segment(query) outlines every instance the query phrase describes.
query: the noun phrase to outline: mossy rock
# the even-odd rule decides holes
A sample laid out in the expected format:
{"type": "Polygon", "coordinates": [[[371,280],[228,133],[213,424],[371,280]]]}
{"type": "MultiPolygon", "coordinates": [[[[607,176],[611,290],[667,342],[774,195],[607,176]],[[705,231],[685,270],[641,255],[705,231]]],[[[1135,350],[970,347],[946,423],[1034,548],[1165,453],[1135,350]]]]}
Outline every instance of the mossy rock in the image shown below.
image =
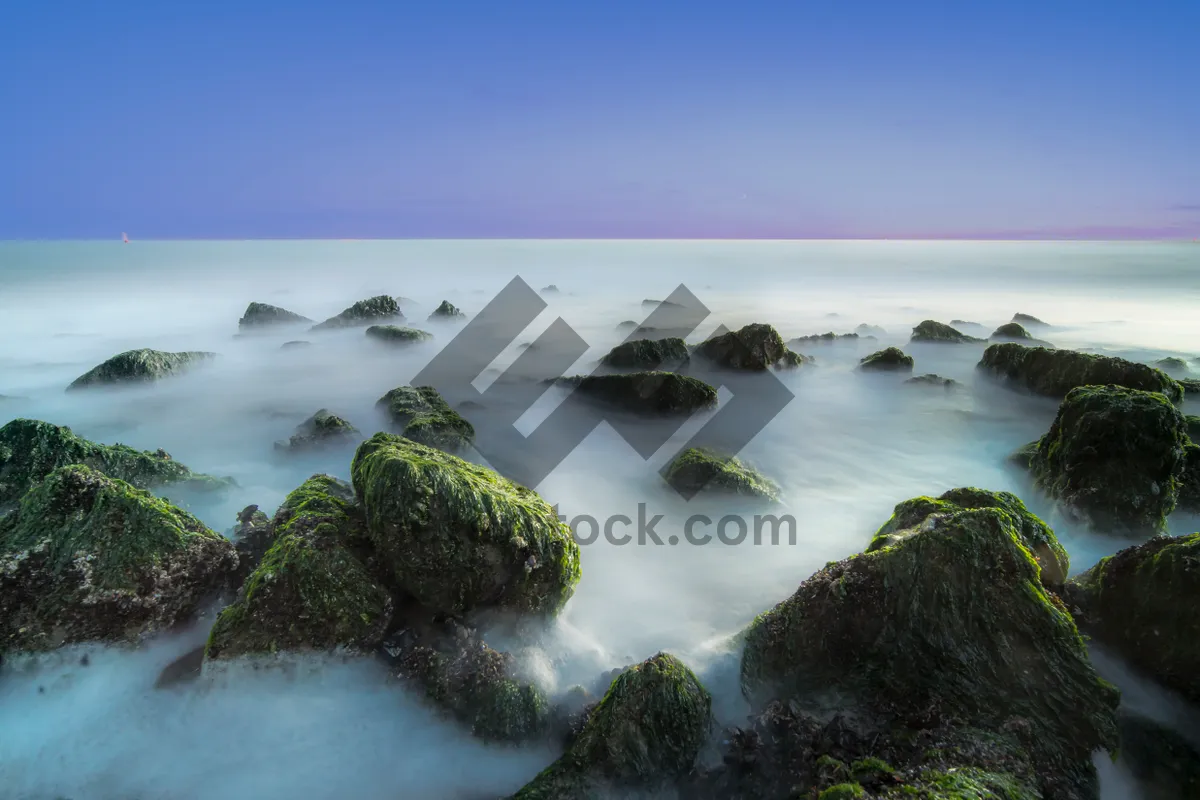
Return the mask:
{"type": "Polygon", "coordinates": [[[1188,435],[1193,441],[1200,440],[1200,415],[1185,415],[1185,423],[1188,435]]]}
{"type": "Polygon", "coordinates": [[[399,345],[410,344],[432,340],[433,336],[429,332],[414,328],[392,325],[374,325],[366,328],[365,335],[370,339],[387,344],[399,345]]]}
{"type": "Polygon", "coordinates": [[[1177,381],[1179,384],[1182,390],[1187,396],[1200,395],[1200,379],[1182,378],[1177,381]]]}
{"type": "Polygon", "coordinates": [[[1011,322],[1025,326],[1048,327],[1048,323],[1046,323],[1034,316],[1018,312],[1013,315],[1011,322]]]}
{"type": "Polygon", "coordinates": [[[1062,402],[1049,431],[1041,438],[1030,465],[1038,486],[1063,504],[1072,513],[1098,529],[1131,534],[1153,534],[1165,529],[1166,517],[1174,510],[1185,467],[1185,447],[1188,443],[1183,415],[1163,395],[1116,386],[1085,386],[1072,390],[1062,402]]]}
{"type": "Polygon", "coordinates": [[[719,403],[716,388],[695,378],[662,371],[643,371],[626,374],[577,376],[561,379],[559,383],[573,387],[585,397],[627,411],[652,414],[683,414],[714,407],[719,403]]]}
{"type": "Polygon", "coordinates": [[[831,331],[826,333],[797,337],[789,341],[788,345],[819,344],[831,344],[836,342],[857,343],[860,337],[859,333],[855,332],[843,334],[836,334],[831,331]]]}
{"type": "Polygon", "coordinates": [[[431,321],[442,319],[448,319],[461,318],[467,315],[448,301],[443,300],[439,306],[430,314],[429,319],[431,321]]]}
{"type": "Polygon", "coordinates": [[[996,492],[970,487],[964,487],[949,490],[936,498],[925,496],[909,499],[896,505],[891,518],[878,529],[866,551],[871,552],[891,546],[931,526],[936,526],[942,516],[965,510],[992,508],[1004,510],[1015,519],[1022,544],[1031,552],[1041,569],[1041,579],[1046,586],[1056,587],[1062,585],[1070,571],[1069,556],[1051,528],[1029,510],[1017,496],[1008,492],[996,492]]]}
{"type": "Polygon", "coordinates": [[[735,331],[712,337],[698,345],[695,349],[697,354],[726,369],[756,371],[763,371],[773,367],[792,367],[801,365],[802,359],[789,349],[776,329],[769,324],[753,323],[735,331]]]}
{"type": "Polygon", "coordinates": [[[311,319],[285,309],[272,305],[251,301],[239,322],[239,328],[253,328],[292,324],[312,323],[311,319]]]}
{"type": "Polygon", "coordinates": [[[898,371],[911,372],[916,364],[913,357],[904,353],[901,349],[893,346],[871,354],[860,360],[858,369],[870,371],[898,371]]]}
{"type": "Polygon", "coordinates": [[[124,445],[108,445],[98,444],[74,434],[70,428],[36,420],[16,419],[0,427],[0,508],[16,501],[31,488],[55,469],[73,464],[82,464],[143,489],[170,484],[196,490],[219,490],[233,485],[233,480],[195,473],[163,451],[143,452],[124,445]]]}
{"type": "Polygon", "coordinates": [[[883,328],[879,326],[871,325],[863,322],[856,327],[855,332],[864,337],[882,337],[887,335],[887,331],[883,328]]]}
{"type": "Polygon", "coordinates": [[[1032,336],[1020,323],[1011,322],[998,327],[989,337],[990,341],[999,341],[1018,342],[1033,346],[1053,348],[1051,344],[1032,336]]]}
{"type": "Polygon", "coordinates": [[[1082,386],[1112,384],[1132,389],[1162,393],[1173,402],[1179,402],[1183,395],[1182,387],[1163,372],[1148,366],[1120,358],[1067,350],[1055,350],[1039,347],[1028,347],[1014,342],[989,345],[976,368],[1014,384],[1034,394],[1062,398],[1072,389],[1082,386]]]}
{"type": "Polygon", "coordinates": [[[928,386],[940,388],[949,391],[959,388],[962,384],[952,379],[943,377],[936,374],[925,374],[910,378],[905,381],[906,385],[928,386]]]}
{"type": "Polygon", "coordinates": [[[300,451],[349,444],[361,438],[360,431],[350,423],[326,409],[320,409],[298,426],[295,433],[286,441],[275,443],[275,449],[282,451],[300,451]]]}
{"type": "Polygon", "coordinates": [[[668,483],[679,492],[689,497],[703,491],[749,496],[771,501],[778,500],[779,489],[776,484],[736,457],[723,455],[708,449],[688,448],[677,456],[668,466],[665,476],[668,483]]]}
{"type": "Polygon", "coordinates": [[[674,367],[687,363],[689,357],[688,348],[682,338],[666,338],[664,339],[642,339],[625,342],[613,348],[602,360],[603,364],[614,368],[655,370],[661,366],[674,367]]]}
{"type": "Polygon", "coordinates": [[[1156,360],[1153,364],[1154,367],[1170,374],[1181,373],[1187,374],[1190,370],[1189,365],[1187,361],[1181,358],[1175,357],[1167,357],[1156,360]]]}
{"type": "Polygon", "coordinates": [[[207,643],[206,656],[213,659],[291,651],[344,649],[363,652],[380,643],[392,616],[392,600],[386,589],[374,578],[356,554],[366,540],[364,517],[349,484],[327,475],[314,475],[287,496],[271,523],[270,545],[242,588],[237,601],[220,612],[207,643]]]}
{"type": "Polygon", "coordinates": [[[1161,536],[1103,559],[1090,569],[1069,582],[1069,599],[1082,610],[1080,621],[1085,631],[1160,682],[1195,702],[1200,701],[1200,616],[1196,600],[1200,595],[1200,533],[1177,537],[1161,536]]]}
{"type": "Polygon", "coordinates": [[[609,792],[659,790],[690,771],[711,729],[711,695],[684,664],[670,654],[660,653],[617,677],[565,754],[514,795],[514,800],[565,800],[608,796],[609,792]]]}
{"type": "Polygon", "coordinates": [[[1185,447],[1183,472],[1179,485],[1177,507],[1194,512],[1200,511],[1200,445],[1191,442],[1185,447]]]}
{"type": "Polygon", "coordinates": [[[818,800],[860,800],[867,797],[866,792],[860,783],[843,783],[828,787],[819,793],[818,800]]]}
{"type": "Polygon", "coordinates": [[[216,353],[198,351],[176,352],[166,352],[149,349],[136,349],[116,355],[76,379],[67,387],[68,391],[101,386],[124,384],[149,383],[166,377],[183,373],[199,364],[216,358],[216,353]]]}
{"type": "Polygon", "coordinates": [[[404,316],[394,298],[385,294],[356,302],[336,315],[312,327],[312,330],[327,330],[368,326],[377,323],[392,320],[403,320],[404,316]]]}
{"type": "Polygon", "coordinates": [[[232,544],[187,513],[141,489],[80,464],[55,469],[21,498],[18,508],[0,519],[0,651],[45,651],[62,645],[90,641],[133,642],[143,635],[167,629],[191,617],[200,605],[221,591],[239,561],[232,544]]]}
{"type": "Polygon", "coordinates": [[[359,446],[352,463],[353,487],[366,509],[368,533],[380,558],[393,575],[395,582],[430,610],[458,614],[480,608],[493,607],[549,615],[557,613],[573,593],[580,574],[579,549],[568,527],[538,494],[503,477],[493,471],[401,437],[380,433],[359,446]]]}
{"type": "Polygon", "coordinates": [[[473,426],[450,406],[432,386],[417,387],[403,386],[389,391],[375,405],[386,412],[394,430],[407,438],[422,444],[452,452],[461,452],[473,442],[475,434],[473,426]]]}
{"type": "Polygon", "coordinates": [[[232,586],[236,588],[241,586],[258,565],[273,542],[274,535],[271,519],[255,505],[249,505],[237,514],[237,525],[227,532],[227,537],[233,542],[238,555],[238,567],[232,581],[232,586]]]}
{"type": "Polygon", "coordinates": [[[886,717],[895,731],[951,722],[958,727],[999,731],[1016,724],[1041,780],[1064,778],[1082,792],[1096,783],[1090,755],[1097,749],[1113,750],[1117,743],[1115,712],[1120,694],[1096,675],[1073,619],[1042,586],[1039,566],[1025,544],[1021,519],[1002,508],[979,508],[928,517],[922,529],[889,546],[829,565],[805,581],[793,596],[756,619],[746,632],[741,674],[743,690],[752,704],[829,697],[852,712],[886,717]]]}
{"type": "Polygon", "coordinates": [[[925,320],[912,329],[910,343],[937,343],[952,344],[982,342],[986,340],[964,334],[949,325],[932,320],[925,320]]]}

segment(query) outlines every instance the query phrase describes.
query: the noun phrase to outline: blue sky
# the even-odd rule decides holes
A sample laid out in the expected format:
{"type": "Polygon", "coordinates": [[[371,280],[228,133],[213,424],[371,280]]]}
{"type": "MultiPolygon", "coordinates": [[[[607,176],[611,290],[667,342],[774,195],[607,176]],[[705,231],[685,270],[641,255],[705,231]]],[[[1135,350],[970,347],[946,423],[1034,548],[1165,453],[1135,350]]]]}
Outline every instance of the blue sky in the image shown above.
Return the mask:
{"type": "Polygon", "coordinates": [[[532,2],[123,2],[30,2],[6,4],[0,42],[0,238],[110,238],[125,230],[134,238],[351,237],[1200,237],[1200,2],[899,2],[532,2]]]}

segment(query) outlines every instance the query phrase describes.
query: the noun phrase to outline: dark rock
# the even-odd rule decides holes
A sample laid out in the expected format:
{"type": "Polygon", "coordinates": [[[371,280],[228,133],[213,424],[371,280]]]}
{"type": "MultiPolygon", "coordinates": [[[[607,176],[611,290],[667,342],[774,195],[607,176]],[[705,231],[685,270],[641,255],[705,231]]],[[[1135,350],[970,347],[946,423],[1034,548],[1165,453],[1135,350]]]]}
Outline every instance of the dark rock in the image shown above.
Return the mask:
{"type": "Polygon", "coordinates": [[[270,518],[255,505],[250,505],[237,514],[237,523],[229,533],[229,537],[233,542],[239,558],[238,568],[233,577],[232,585],[235,590],[243,585],[245,581],[258,566],[273,540],[274,534],[270,518]]]}
{"type": "Polygon", "coordinates": [[[552,284],[542,288],[541,292],[543,293],[556,294],[560,292],[557,286],[552,284]]]}
{"type": "Polygon", "coordinates": [[[239,322],[239,328],[250,328],[291,324],[312,323],[311,319],[279,307],[263,303],[251,302],[239,322]]]}
{"type": "Polygon", "coordinates": [[[294,349],[304,347],[311,346],[311,342],[300,340],[295,340],[293,341],[285,342],[280,347],[280,349],[294,349]]]}
{"type": "Polygon", "coordinates": [[[1015,313],[1012,318],[1011,322],[1020,324],[1027,327],[1048,327],[1048,324],[1033,316],[1021,313],[1015,313]]]}
{"type": "Polygon", "coordinates": [[[665,339],[643,339],[626,342],[615,347],[602,359],[602,363],[612,367],[654,370],[660,367],[674,368],[687,363],[689,356],[687,346],[681,338],[667,338],[665,339]]]}
{"type": "Polygon", "coordinates": [[[992,344],[985,350],[977,368],[997,377],[1011,382],[1035,394],[1053,397],[1063,397],[1074,388],[1082,386],[1112,384],[1128,388],[1162,393],[1174,403],[1182,399],[1182,387],[1164,373],[1151,367],[1119,358],[1064,350],[1054,350],[1038,347],[1028,347],[1014,343],[992,344]]]}
{"type": "Polygon", "coordinates": [[[388,344],[407,344],[427,341],[433,338],[432,334],[418,329],[393,325],[375,325],[367,328],[365,333],[368,338],[388,344]]]}
{"type": "Polygon", "coordinates": [[[199,646],[179,657],[164,668],[160,673],[154,685],[154,689],[165,689],[194,681],[200,677],[203,665],[205,650],[204,646],[199,646]]]}
{"type": "Polygon", "coordinates": [[[910,342],[915,343],[939,343],[950,344],[983,342],[985,340],[975,337],[969,336],[948,325],[931,320],[925,320],[913,328],[910,342]]]}
{"type": "Polygon", "coordinates": [[[443,300],[442,302],[429,317],[430,321],[442,319],[462,318],[466,316],[462,311],[447,301],[443,300]]]}
{"type": "Polygon", "coordinates": [[[711,386],[697,379],[668,372],[647,371],[626,374],[578,376],[560,379],[559,383],[572,386],[587,397],[614,407],[637,413],[662,414],[687,414],[697,410],[715,407],[718,401],[717,391],[711,386]]]}
{"type": "Polygon", "coordinates": [[[957,381],[934,374],[925,374],[905,380],[905,384],[936,387],[944,389],[948,391],[956,389],[961,385],[957,381]]]}
{"type": "Polygon", "coordinates": [[[1159,359],[1153,363],[1153,366],[1169,374],[1182,374],[1186,375],[1190,370],[1188,362],[1183,359],[1176,357],[1168,357],[1159,359]]]}
{"type": "Polygon", "coordinates": [[[293,452],[348,444],[360,439],[361,435],[357,428],[342,418],[325,409],[321,409],[299,425],[289,440],[275,443],[275,450],[293,452]]]}
{"type": "Polygon", "coordinates": [[[881,327],[864,323],[857,325],[855,330],[859,335],[864,337],[871,336],[878,338],[887,335],[887,331],[881,327]]]}
{"type": "Polygon", "coordinates": [[[1008,323],[999,327],[988,338],[993,341],[1011,341],[1024,343],[1030,346],[1053,348],[1050,343],[1036,339],[1023,327],[1018,323],[1008,323]]]}
{"type": "Polygon", "coordinates": [[[174,353],[145,349],[126,351],[111,358],[79,377],[67,387],[68,391],[100,386],[153,382],[162,378],[183,373],[199,364],[216,358],[216,353],[195,351],[174,353]]]}
{"type": "Polygon", "coordinates": [[[747,325],[739,330],[710,338],[696,347],[696,353],[727,369],[761,371],[774,367],[792,367],[801,365],[802,359],[788,348],[779,333],[769,324],[756,323],[747,325]]]}
{"type": "Polygon", "coordinates": [[[675,458],[668,467],[665,475],[667,482],[679,492],[689,497],[701,491],[706,491],[751,496],[773,501],[778,499],[778,486],[736,457],[722,455],[709,450],[694,448],[688,448],[675,458]]]}
{"type": "Polygon", "coordinates": [[[914,368],[915,362],[912,356],[907,355],[897,347],[890,347],[869,355],[860,360],[859,369],[871,371],[898,371],[911,372],[914,368]]]}
{"type": "Polygon", "coordinates": [[[404,316],[394,298],[385,295],[381,295],[360,301],[345,309],[337,315],[313,326],[312,330],[326,330],[369,326],[378,323],[403,320],[404,316]]]}
{"type": "Polygon", "coordinates": [[[1121,744],[1121,759],[1138,782],[1142,800],[1171,800],[1200,797],[1200,750],[1177,732],[1147,718],[1122,710],[1118,715],[1121,744]]]}
{"type": "Polygon", "coordinates": [[[451,452],[460,452],[466,449],[474,439],[474,427],[446,403],[434,387],[419,387],[403,386],[389,391],[376,404],[377,408],[385,410],[395,431],[414,441],[451,452]]]}

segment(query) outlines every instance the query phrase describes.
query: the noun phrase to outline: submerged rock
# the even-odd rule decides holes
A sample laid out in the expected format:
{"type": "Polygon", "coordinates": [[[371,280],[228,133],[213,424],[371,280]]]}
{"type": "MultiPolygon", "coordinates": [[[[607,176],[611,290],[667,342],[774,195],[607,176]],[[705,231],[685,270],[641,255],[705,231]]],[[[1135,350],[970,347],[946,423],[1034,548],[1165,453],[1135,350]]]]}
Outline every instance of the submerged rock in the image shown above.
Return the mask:
{"type": "Polygon", "coordinates": [[[639,327],[639,323],[635,321],[631,320],[626,320],[617,324],[617,330],[626,330],[635,329],[639,327]]]}
{"type": "Polygon", "coordinates": [[[606,365],[618,368],[629,368],[654,370],[662,366],[674,367],[686,363],[689,358],[687,346],[681,338],[666,338],[664,339],[643,339],[625,342],[613,348],[601,361],[606,365]]]}
{"type": "Polygon", "coordinates": [[[958,388],[961,384],[954,380],[930,373],[910,378],[905,381],[905,384],[927,386],[932,386],[942,388],[948,391],[958,388]]]}
{"type": "Polygon", "coordinates": [[[223,590],[239,559],[232,544],[184,511],[129,484],[80,464],[57,468],[24,495],[16,509],[0,519],[0,651],[46,651],[67,644],[91,641],[132,642],[146,634],[165,630],[192,616],[203,603],[223,590]]]}
{"type": "Polygon", "coordinates": [[[185,372],[198,364],[216,358],[216,353],[193,351],[172,353],[147,349],[139,349],[124,352],[109,359],[76,379],[67,387],[68,391],[91,387],[129,383],[145,383],[185,372]]]}
{"type": "Polygon", "coordinates": [[[16,419],[0,427],[0,508],[15,501],[55,469],[73,464],[81,464],[143,489],[170,484],[197,490],[226,488],[234,484],[232,480],[195,473],[163,451],[143,452],[124,445],[106,445],[94,443],[73,433],[70,428],[36,420],[16,419]]]}
{"type": "Polygon", "coordinates": [[[911,372],[915,364],[913,357],[904,353],[901,349],[893,346],[871,354],[860,360],[858,369],[873,371],[902,371],[911,372]]]}
{"type": "Polygon", "coordinates": [[[1048,327],[1048,324],[1033,316],[1017,312],[1013,316],[1010,322],[1026,326],[1048,327]]]}
{"type": "Polygon", "coordinates": [[[255,302],[251,302],[239,322],[239,328],[248,328],[291,324],[312,323],[311,319],[285,309],[272,305],[255,302]]]}
{"type": "Polygon", "coordinates": [[[1153,363],[1154,367],[1170,374],[1180,373],[1185,374],[1190,371],[1188,362],[1183,359],[1176,357],[1168,357],[1159,359],[1153,363]]]}
{"type": "Polygon", "coordinates": [[[372,324],[392,320],[403,320],[404,316],[394,298],[384,295],[380,295],[367,299],[358,301],[335,316],[313,326],[312,330],[327,330],[358,327],[365,327],[372,324]]]}
{"type": "Polygon", "coordinates": [[[450,406],[433,387],[426,386],[420,387],[402,386],[389,391],[376,404],[377,408],[385,410],[395,430],[407,438],[422,444],[452,452],[460,452],[470,445],[475,435],[473,426],[450,406]]]}
{"type": "Polygon", "coordinates": [[[430,321],[441,319],[461,318],[467,316],[463,312],[448,301],[443,300],[439,306],[430,314],[429,319],[430,321]]]}
{"type": "Polygon", "coordinates": [[[1164,373],[1151,367],[1119,358],[1066,350],[1052,350],[1040,347],[1027,347],[1013,342],[988,346],[976,368],[997,377],[1011,382],[1035,394],[1053,397],[1063,397],[1074,388],[1082,386],[1112,384],[1132,389],[1162,393],[1174,403],[1182,399],[1182,389],[1179,384],[1164,373]]]}
{"type": "Polygon", "coordinates": [[[558,383],[573,386],[586,397],[630,412],[660,414],[680,414],[715,407],[718,401],[717,391],[711,386],[697,379],[668,372],[644,371],[629,374],[576,376],[562,379],[558,383]]]}
{"type": "Polygon", "coordinates": [[[372,649],[382,640],[393,611],[392,597],[354,554],[353,548],[365,539],[363,515],[348,484],[325,475],[315,475],[291,493],[272,519],[272,544],[245,583],[236,602],[224,609],[218,616],[207,643],[206,657],[212,659],[285,651],[346,649],[361,652],[372,649]]]}
{"type": "Polygon", "coordinates": [[[1133,534],[1152,534],[1165,529],[1166,518],[1176,506],[1179,483],[1183,477],[1187,439],[1184,417],[1163,395],[1115,386],[1085,386],[1072,390],[1061,404],[1049,431],[1039,441],[1029,463],[1039,487],[1064,504],[1069,511],[1098,529],[1133,534]]]}
{"type": "Polygon", "coordinates": [[[750,496],[774,501],[778,499],[778,486],[754,469],[735,457],[722,455],[708,449],[688,448],[676,457],[668,466],[665,476],[668,483],[682,494],[689,497],[701,491],[705,491],[750,496]]]}
{"type": "Polygon", "coordinates": [[[405,344],[426,341],[433,339],[432,334],[422,330],[407,327],[392,325],[374,325],[366,328],[365,335],[374,340],[390,344],[405,344]]]}
{"type": "Polygon", "coordinates": [[[579,550],[568,526],[557,518],[556,512],[536,492],[514,483],[491,470],[398,436],[380,433],[359,446],[352,463],[354,489],[365,507],[369,538],[397,584],[430,610],[456,614],[488,607],[554,615],[572,595],[580,574],[579,550]]]}
{"type": "Polygon", "coordinates": [[[932,320],[925,320],[912,329],[910,343],[972,343],[986,341],[979,338],[967,335],[948,325],[932,320]]]}
{"type": "Polygon", "coordinates": [[[708,339],[696,347],[696,353],[727,369],[762,371],[772,367],[789,367],[801,365],[802,361],[800,356],[788,349],[779,333],[769,324],[756,323],[747,325],[737,331],[733,331],[708,339]]]}
{"type": "Polygon", "coordinates": [[[582,800],[627,792],[645,792],[663,789],[690,772],[711,728],[711,696],[687,667],[670,654],[661,653],[617,676],[601,702],[595,708],[565,754],[514,795],[514,800],[582,800]]]}
{"type": "Polygon", "coordinates": [[[552,284],[541,289],[541,293],[546,293],[555,294],[560,292],[557,286],[552,284]]]}
{"type": "Polygon", "coordinates": [[[276,442],[275,449],[281,451],[296,451],[348,444],[361,438],[360,432],[350,423],[326,409],[320,409],[296,428],[296,432],[286,441],[276,442]]]}
{"type": "Polygon", "coordinates": [[[1200,533],[1177,537],[1160,536],[1102,559],[1089,570],[1071,580],[1068,585],[1068,600],[1080,609],[1080,626],[1088,633],[1161,683],[1195,702],[1200,702],[1200,611],[1195,601],[1200,595],[1200,533]]]}

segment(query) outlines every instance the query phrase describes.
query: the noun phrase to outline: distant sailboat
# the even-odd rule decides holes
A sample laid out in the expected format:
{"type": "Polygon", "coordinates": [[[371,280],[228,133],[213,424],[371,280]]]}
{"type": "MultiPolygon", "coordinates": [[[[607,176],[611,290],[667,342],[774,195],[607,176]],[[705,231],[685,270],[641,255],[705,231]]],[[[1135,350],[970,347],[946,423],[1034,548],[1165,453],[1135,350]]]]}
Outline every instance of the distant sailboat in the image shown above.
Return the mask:
{"type": "Polygon", "coordinates": [[[122,232],[122,239],[124,244],[128,244],[129,240],[126,233],[122,232]]]}

